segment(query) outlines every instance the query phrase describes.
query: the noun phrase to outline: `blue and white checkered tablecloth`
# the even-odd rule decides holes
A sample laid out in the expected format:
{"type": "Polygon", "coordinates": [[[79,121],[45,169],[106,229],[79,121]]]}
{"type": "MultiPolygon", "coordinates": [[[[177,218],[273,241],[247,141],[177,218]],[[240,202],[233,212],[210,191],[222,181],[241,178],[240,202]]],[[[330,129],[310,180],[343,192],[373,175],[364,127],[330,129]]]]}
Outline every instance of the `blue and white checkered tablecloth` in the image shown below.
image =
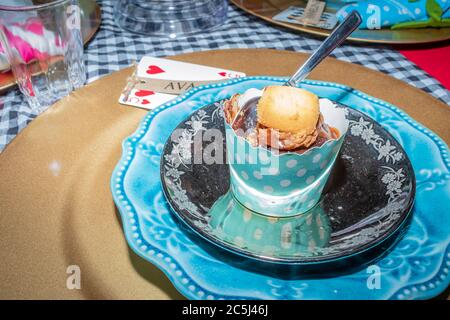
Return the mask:
{"type": "MultiPolygon", "coordinates": [[[[89,82],[96,80],[102,76],[121,69],[140,59],[143,55],[164,56],[204,50],[238,48],[267,48],[305,52],[311,52],[320,45],[320,40],[301,33],[297,33],[284,28],[276,27],[246,13],[231,5],[229,9],[227,22],[215,31],[168,41],[157,37],[137,35],[123,30],[116,24],[113,18],[113,6],[116,1],[106,0],[97,0],[102,9],[102,24],[94,39],[90,42],[85,50],[85,57],[89,82]]],[[[403,56],[397,51],[387,46],[371,45],[348,43],[335,50],[332,55],[336,58],[346,61],[356,63],[385,73],[404,81],[429,93],[450,105],[450,93],[440,83],[403,56]]],[[[0,97],[0,151],[37,115],[29,110],[17,89],[13,89],[0,97]]]]}

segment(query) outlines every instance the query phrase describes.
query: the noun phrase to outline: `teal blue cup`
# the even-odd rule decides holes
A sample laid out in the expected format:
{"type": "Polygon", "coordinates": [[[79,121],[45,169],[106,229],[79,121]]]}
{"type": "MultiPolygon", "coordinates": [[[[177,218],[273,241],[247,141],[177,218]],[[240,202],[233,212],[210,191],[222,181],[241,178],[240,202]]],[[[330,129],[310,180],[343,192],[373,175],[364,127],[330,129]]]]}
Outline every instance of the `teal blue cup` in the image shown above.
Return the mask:
{"type": "Polygon", "coordinates": [[[245,138],[237,134],[228,123],[225,123],[227,152],[227,159],[230,170],[230,188],[235,198],[246,207],[256,212],[267,215],[279,217],[286,217],[306,212],[315,206],[319,200],[332,168],[343,142],[348,126],[345,109],[339,108],[327,99],[320,99],[320,107],[325,123],[338,129],[340,134],[338,139],[329,140],[319,147],[312,147],[303,153],[287,152],[279,153],[275,150],[270,150],[265,147],[255,147],[245,138]]]}

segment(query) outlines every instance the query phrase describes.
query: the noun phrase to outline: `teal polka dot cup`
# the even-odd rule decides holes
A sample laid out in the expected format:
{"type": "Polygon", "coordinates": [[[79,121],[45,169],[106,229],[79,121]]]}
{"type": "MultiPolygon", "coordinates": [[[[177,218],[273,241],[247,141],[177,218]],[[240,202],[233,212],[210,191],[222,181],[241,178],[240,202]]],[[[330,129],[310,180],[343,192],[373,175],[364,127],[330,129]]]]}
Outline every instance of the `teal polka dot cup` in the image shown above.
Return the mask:
{"type": "Polygon", "coordinates": [[[230,170],[230,187],[233,194],[238,201],[246,207],[258,213],[278,217],[285,217],[307,212],[316,205],[320,198],[342,144],[348,128],[348,121],[346,117],[346,109],[338,107],[328,99],[320,99],[320,110],[324,118],[325,123],[339,130],[339,138],[329,140],[319,147],[313,147],[301,154],[292,152],[279,153],[264,147],[253,147],[249,141],[235,132],[229,124],[225,122],[227,153],[227,159],[230,170]]]}

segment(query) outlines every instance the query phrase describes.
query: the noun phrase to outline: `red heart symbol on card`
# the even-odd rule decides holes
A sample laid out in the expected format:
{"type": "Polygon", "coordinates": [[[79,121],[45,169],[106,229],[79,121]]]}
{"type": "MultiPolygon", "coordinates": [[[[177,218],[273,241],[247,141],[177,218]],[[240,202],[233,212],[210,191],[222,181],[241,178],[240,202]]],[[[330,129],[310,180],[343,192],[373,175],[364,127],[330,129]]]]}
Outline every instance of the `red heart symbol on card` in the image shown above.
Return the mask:
{"type": "Polygon", "coordinates": [[[155,74],[164,73],[165,71],[159,67],[155,65],[150,65],[146,71],[147,74],[155,74]]]}
{"type": "Polygon", "coordinates": [[[151,102],[146,99],[143,99],[141,103],[141,104],[145,105],[150,103],[151,102]]]}
{"type": "Polygon", "coordinates": [[[226,76],[226,72],[219,72],[218,74],[224,77],[226,76]]]}
{"type": "Polygon", "coordinates": [[[147,90],[140,90],[136,91],[135,95],[139,97],[147,96],[149,95],[153,95],[154,93],[153,91],[147,90]]]}

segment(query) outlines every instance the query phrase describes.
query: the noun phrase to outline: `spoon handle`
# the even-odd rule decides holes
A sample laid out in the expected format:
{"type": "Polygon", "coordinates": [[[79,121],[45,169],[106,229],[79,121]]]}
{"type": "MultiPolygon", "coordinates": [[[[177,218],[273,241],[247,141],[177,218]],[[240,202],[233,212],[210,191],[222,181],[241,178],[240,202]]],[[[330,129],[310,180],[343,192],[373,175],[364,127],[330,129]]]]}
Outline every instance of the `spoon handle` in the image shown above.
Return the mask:
{"type": "Polygon", "coordinates": [[[352,11],[346,18],[322,43],[319,47],[309,58],[297,71],[285,84],[287,86],[291,86],[295,87],[300,82],[305,79],[314,68],[337,47],[360,25],[362,21],[361,17],[357,11],[352,11]]]}

